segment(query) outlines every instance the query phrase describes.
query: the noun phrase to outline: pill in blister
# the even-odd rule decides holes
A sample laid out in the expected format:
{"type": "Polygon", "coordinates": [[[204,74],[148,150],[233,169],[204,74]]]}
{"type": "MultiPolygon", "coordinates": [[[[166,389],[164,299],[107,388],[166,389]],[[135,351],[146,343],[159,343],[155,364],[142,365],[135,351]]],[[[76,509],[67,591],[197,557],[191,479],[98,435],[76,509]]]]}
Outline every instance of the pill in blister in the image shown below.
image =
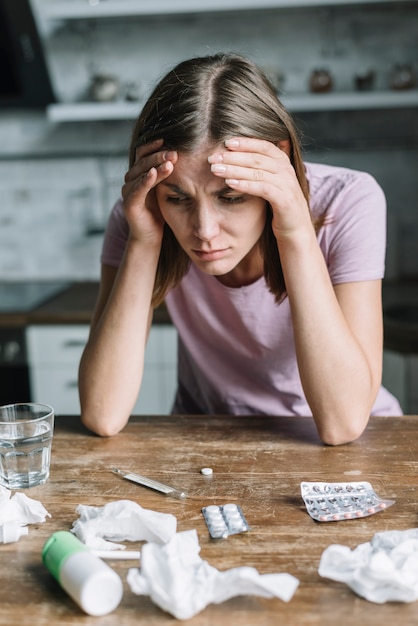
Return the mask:
{"type": "Polygon", "coordinates": [[[301,482],[301,494],[308,512],[313,519],[323,522],[345,520],[359,518],[374,514],[393,505],[395,501],[382,499],[375,494],[370,483],[366,482],[340,483],[310,482],[301,482]]]}
{"type": "Polygon", "coordinates": [[[233,503],[222,505],[211,505],[202,508],[202,512],[211,537],[215,539],[220,538],[225,538],[231,535],[240,533],[249,530],[249,526],[243,514],[240,506],[233,503]]]}

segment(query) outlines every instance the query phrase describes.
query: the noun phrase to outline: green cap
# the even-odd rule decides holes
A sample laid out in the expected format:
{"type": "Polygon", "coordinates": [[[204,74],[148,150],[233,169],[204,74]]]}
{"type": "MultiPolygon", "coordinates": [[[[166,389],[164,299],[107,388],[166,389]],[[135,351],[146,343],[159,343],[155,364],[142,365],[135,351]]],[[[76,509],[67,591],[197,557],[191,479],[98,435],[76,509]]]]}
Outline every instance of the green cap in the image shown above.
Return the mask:
{"type": "Polygon", "coordinates": [[[63,564],[72,554],[82,551],[90,551],[73,533],[66,531],[57,531],[46,542],[42,551],[42,560],[45,566],[56,579],[60,582],[60,571],[63,564]]]}

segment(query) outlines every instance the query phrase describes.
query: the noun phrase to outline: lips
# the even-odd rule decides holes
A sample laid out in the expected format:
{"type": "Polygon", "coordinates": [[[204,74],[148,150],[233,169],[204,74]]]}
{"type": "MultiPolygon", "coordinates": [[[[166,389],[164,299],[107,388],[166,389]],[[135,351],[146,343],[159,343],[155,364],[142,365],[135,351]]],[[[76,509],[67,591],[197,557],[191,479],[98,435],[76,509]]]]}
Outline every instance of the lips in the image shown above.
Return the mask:
{"type": "Polygon", "coordinates": [[[227,253],[227,249],[220,249],[216,250],[193,250],[193,252],[200,260],[205,261],[215,261],[220,259],[224,257],[227,253]]]}

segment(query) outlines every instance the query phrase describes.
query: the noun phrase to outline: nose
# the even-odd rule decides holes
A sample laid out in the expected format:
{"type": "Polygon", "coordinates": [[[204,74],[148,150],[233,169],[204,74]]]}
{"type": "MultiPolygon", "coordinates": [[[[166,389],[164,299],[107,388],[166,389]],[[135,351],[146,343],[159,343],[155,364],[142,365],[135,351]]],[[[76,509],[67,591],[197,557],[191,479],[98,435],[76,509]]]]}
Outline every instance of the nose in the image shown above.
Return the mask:
{"type": "Polygon", "coordinates": [[[216,210],[209,203],[205,203],[205,205],[200,206],[196,209],[194,217],[194,235],[202,241],[210,241],[218,235],[220,229],[219,222],[219,217],[216,210]]]}

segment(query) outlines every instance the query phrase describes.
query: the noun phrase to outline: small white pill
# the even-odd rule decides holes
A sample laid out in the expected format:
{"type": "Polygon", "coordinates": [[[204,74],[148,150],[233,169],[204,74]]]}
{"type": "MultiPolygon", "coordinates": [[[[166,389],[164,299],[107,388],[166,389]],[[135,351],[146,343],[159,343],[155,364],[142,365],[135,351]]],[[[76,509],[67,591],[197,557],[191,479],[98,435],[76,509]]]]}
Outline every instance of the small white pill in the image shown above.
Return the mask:
{"type": "Polygon", "coordinates": [[[234,515],[234,514],[239,516],[239,513],[237,505],[233,503],[229,503],[231,504],[225,504],[223,507],[223,511],[229,515],[234,515]]]}
{"type": "Polygon", "coordinates": [[[221,515],[220,511],[218,506],[214,505],[210,505],[205,508],[206,513],[210,515],[215,515],[217,516],[221,515]]]}
{"type": "Polygon", "coordinates": [[[205,467],[200,470],[201,475],[208,476],[213,474],[213,472],[212,468],[206,467],[205,467]]]}

